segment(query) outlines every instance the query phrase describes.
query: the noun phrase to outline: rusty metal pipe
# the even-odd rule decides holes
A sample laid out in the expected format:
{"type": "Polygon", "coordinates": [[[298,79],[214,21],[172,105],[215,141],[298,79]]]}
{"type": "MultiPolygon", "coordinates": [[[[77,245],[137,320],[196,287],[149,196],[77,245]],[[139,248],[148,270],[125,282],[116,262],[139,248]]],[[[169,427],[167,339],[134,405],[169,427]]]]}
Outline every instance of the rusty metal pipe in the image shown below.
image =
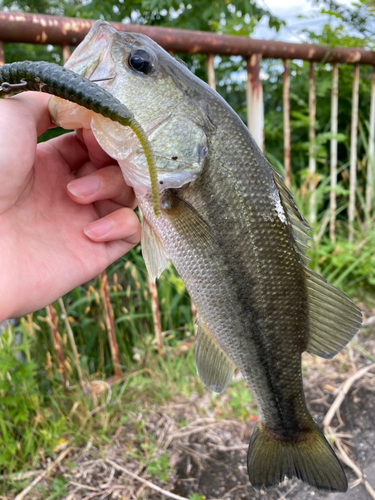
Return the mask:
{"type": "Polygon", "coordinates": [[[284,159],[285,179],[285,183],[289,188],[291,185],[291,139],[290,116],[290,99],[289,94],[290,88],[289,67],[288,60],[284,60],[283,87],[283,108],[284,130],[284,159]]]}
{"type": "Polygon", "coordinates": [[[334,244],[336,241],[336,214],[337,202],[336,197],[337,175],[337,138],[336,138],[338,130],[338,67],[337,63],[334,63],[332,71],[332,83],[331,106],[331,130],[333,137],[330,143],[330,170],[331,180],[330,203],[330,239],[334,244]]]}
{"type": "Polygon", "coordinates": [[[375,68],[373,68],[372,82],[371,87],[371,101],[370,108],[369,131],[368,156],[367,167],[366,190],[366,210],[367,218],[370,218],[373,209],[374,173],[374,146],[375,124],[375,68]]]}
{"type": "Polygon", "coordinates": [[[214,61],[213,57],[215,57],[211,54],[208,54],[207,59],[208,80],[208,82],[209,86],[215,90],[216,90],[215,74],[214,65],[214,61]]]}
{"type": "Polygon", "coordinates": [[[310,62],[309,83],[309,172],[311,179],[309,185],[310,194],[309,207],[309,219],[312,224],[316,221],[316,202],[315,191],[316,183],[314,178],[316,173],[315,141],[315,137],[316,103],[315,81],[314,74],[314,63],[310,62]]]}
{"type": "MultiPolygon", "coordinates": [[[[142,26],[130,24],[111,23],[117,30],[142,33],[152,38],[164,48],[169,51],[185,53],[197,53],[227,55],[240,55],[248,59],[253,53],[262,54],[262,58],[289,59],[301,59],[311,61],[370,64],[375,65],[375,52],[354,48],[334,48],[309,44],[303,44],[251,39],[245,36],[219,35],[213,33],[149,26],[142,26]]],[[[25,13],[5,12],[0,10],[0,30],[2,42],[16,42],[62,45],[76,45],[80,43],[95,21],[90,20],[25,13]]]]}
{"type": "Polygon", "coordinates": [[[357,63],[354,68],[353,86],[352,95],[351,131],[350,152],[350,169],[349,192],[348,220],[349,226],[349,242],[352,243],[354,236],[355,201],[357,169],[357,142],[358,120],[358,104],[359,82],[359,66],[357,63]]]}
{"type": "Polygon", "coordinates": [[[264,151],[264,116],[263,93],[262,83],[260,77],[260,68],[261,54],[253,54],[247,61],[247,83],[246,90],[247,112],[247,122],[250,132],[261,150],[264,151]]]}

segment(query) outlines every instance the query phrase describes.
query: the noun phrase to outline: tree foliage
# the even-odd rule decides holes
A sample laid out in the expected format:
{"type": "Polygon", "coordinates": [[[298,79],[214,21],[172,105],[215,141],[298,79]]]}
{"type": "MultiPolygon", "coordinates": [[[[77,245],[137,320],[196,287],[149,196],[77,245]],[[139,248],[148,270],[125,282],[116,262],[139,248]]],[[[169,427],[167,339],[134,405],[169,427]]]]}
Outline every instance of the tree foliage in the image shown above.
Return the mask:
{"type": "Polygon", "coordinates": [[[322,14],[327,14],[332,18],[336,18],[340,25],[345,27],[350,33],[347,38],[357,39],[360,38],[367,44],[374,45],[375,23],[375,4],[374,0],[358,0],[352,3],[349,9],[346,4],[342,4],[335,0],[313,0],[317,4],[323,4],[321,11],[322,14]]]}
{"type": "Polygon", "coordinates": [[[265,17],[268,19],[268,25],[278,30],[283,23],[269,11],[259,6],[255,0],[235,0],[230,2],[226,0],[197,0],[190,2],[181,2],[177,0],[131,0],[127,1],[121,0],[115,3],[110,0],[92,0],[88,2],[81,2],[77,0],[1,0],[0,7],[16,10],[54,15],[100,19],[118,22],[131,22],[137,24],[144,24],[166,26],[178,28],[217,32],[219,33],[249,35],[260,20],[265,17]]]}

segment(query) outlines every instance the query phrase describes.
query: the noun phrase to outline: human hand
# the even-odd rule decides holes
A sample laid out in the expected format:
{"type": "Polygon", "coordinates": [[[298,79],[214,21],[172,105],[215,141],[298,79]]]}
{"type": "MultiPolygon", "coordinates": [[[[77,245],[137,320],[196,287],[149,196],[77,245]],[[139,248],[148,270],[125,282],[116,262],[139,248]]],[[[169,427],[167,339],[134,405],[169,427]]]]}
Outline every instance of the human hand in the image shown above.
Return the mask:
{"type": "Polygon", "coordinates": [[[119,167],[99,146],[90,131],[85,130],[67,134],[37,145],[37,137],[52,125],[47,108],[49,95],[28,92],[8,99],[0,99],[0,321],[36,310],[47,305],[77,286],[93,278],[109,265],[136,245],[140,239],[140,224],[133,210],[136,204],[133,190],[125,184],[119,167]]]}

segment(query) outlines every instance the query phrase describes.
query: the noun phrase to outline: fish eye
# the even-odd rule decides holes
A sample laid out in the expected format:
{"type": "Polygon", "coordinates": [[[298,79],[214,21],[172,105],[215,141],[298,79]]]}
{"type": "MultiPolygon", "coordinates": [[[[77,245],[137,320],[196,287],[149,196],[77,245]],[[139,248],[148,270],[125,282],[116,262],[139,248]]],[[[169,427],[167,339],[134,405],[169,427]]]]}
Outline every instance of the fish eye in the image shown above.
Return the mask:
{"type": "Polygon", "coordinates": [[[153,57],[146,51],[142,49],[138,49],[131,52],[128,57],[128,64],[130,68],[136,71],[144,74],[148,74],[152,70],[154,66],[153,61],[153,57]]]}

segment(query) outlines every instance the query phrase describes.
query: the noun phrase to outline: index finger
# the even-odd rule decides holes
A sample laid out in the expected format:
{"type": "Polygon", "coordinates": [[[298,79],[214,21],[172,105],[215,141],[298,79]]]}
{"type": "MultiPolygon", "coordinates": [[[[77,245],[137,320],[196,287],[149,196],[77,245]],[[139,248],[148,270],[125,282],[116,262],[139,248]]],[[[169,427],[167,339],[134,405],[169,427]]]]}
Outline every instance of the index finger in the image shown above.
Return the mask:
{"type": "Polygon", "coordinates": [[[0,104],[2,111],[0,117],[2,121],[7,118],[8,113],[11,113],[12,118],[22,120],[21,125],[33,126],[38,136],[54,125],[51,120],[47,105],[50,97],[50,95],[42,92],[33,92],[29,91],[13,96],[8,99],[1,99],[0,104]]]}

